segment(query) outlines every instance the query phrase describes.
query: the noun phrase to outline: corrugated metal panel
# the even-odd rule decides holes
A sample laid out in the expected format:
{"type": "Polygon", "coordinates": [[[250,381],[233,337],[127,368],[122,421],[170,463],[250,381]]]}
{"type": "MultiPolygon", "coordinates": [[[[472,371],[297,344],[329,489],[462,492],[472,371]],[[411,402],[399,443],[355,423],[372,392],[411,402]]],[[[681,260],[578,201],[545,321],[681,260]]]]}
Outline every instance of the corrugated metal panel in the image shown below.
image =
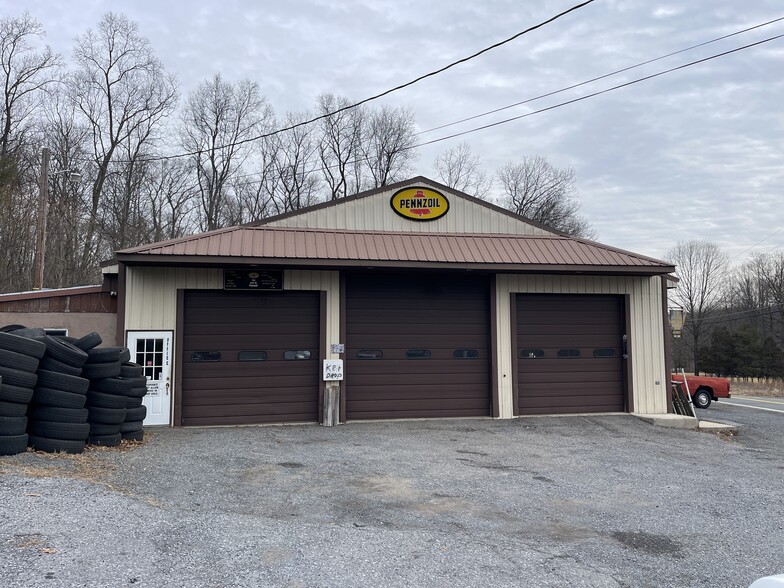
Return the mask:
{"type": "Polygon", "coordinates": [[[450,202],[449,212],[441,218],[425,223],[405,219],[395,214],[389,203],[392,194],[401,188],[397,188],[359,199],[349,201],[271,222],[266,226],[333,229],[387,231],[404,232],[421,232],[426,223],[428,232],[449,233],[499,233],[540,235],[549,234],[545,230],[508,215],[504,215],[482,205],[448,193],[446,195],[450,202]]]}
{"type": "Polygon", "coordinates": [[[549,266],[560,268],[571,266],[590,267],[652,268],[666,272],[673,268],[664,262],[599,244],[555,235],[450,234],[426,233],[404,233],[329,231],[316,229],[259,227],[237,227],[223,232],[185,238],[175,242],[146,245],[119,253],[141,256],[213,256],[217,258],[255,258],[275,260],[289,260],[337,261],[356,260],[372,262],[459,263],[497,266],[503,264],[549,266]]]}
{"type": "Polygon", "coordinates": [[[516,363],[512,355],[510,297],[514,293],[630,294],[631,327],[630,342],[632,356],[631,362],[634,409],[637,413],[667,413],[661,290],[659,277],[572,276],[524,275],[498,274],[496,283],[498,368],[500,417],[507,418],[513,417],[513,394],[512,371],[516,363]]]}

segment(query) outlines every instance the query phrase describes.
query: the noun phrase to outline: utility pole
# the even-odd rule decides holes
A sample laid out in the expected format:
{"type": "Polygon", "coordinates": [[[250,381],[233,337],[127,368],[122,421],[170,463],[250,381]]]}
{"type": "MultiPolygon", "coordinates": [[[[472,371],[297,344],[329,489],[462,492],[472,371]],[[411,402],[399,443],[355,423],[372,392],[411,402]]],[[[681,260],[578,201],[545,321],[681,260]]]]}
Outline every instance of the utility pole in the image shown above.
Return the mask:
{"type": "Polygon", "coordinates": [[[38,214],[36,226],[36,241],[33,280],[33,290],[40,290],[43,286],[44,264],[46,241],[46,231],[48,208],[48,186],[49,172],[50,152],[49,148],[43,147],[41,153],[41,168],[39,182],[39,191],[38,214]]]}

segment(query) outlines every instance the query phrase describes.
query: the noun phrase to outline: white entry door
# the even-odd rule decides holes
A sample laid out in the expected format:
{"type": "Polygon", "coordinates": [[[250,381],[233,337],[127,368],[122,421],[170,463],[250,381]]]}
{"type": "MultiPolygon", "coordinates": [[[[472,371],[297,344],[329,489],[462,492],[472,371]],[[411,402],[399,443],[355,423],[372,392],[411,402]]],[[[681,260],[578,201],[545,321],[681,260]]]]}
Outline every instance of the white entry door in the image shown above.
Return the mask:
{"type": "Polygon", "coordinates": [[[144,368],[144,374],[147,379],[147,394],[142,401],[147,408],[147,414],[143,425],[170,425],[172,391],[171,378],[173,356],[172,355],[172,331],[134,331],[127,334],[127,345],[131,354],[131,360],[144,368]]]}

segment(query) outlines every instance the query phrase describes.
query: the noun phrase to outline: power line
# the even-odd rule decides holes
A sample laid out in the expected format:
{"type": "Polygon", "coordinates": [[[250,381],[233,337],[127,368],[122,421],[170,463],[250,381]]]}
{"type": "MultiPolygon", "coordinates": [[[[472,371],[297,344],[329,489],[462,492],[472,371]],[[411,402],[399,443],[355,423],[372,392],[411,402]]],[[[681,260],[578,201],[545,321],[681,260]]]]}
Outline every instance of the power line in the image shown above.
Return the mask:
{"type": "MultiPolygon", "coordinates": [[[[782,227],[777,230],[761,240],[757,242],[742,252],[732,257],[729,261],[732,261],[737,258],[743,255],[758,245],[762,243],[780,232],[784,229],[784,227],[782,227]]],[[[772,249],[767,252],[769,252],[776,248],[781,246],[784,242],[782,243],[772,249]]]]}
{"type": "Polygon", "coordinates": [[[605,89],[534,111],[485,125],[425,142],[418,144],[417,147],[425,146],[446,140],[469,134],[511,122],[585,100],[667,74],[750,48],[784,37],[784,33],[743,46],[675,67],[605,89]]]}
{"type": "MultiPolygon", "coordinates": [[[[526,113],[456,133],[412,145],[400,150],[406,151],[451,139],[515,121],[566,106],[652,79],[741,51],[782,38],[784,34],[780,34],[772,37],[719,53],[658,72],[579,97],[526,113]]],[[[152,157],[139,160],[146,162],[172,159],[193,154],[180,154],[180,155],[152,157]]],[[[336,167],[338,164],[331,166],[319,166],[304,173],[312,173],[336,167]]],[[[366,162],[369,158],[357,158],[344,164],[354,164],[366,162]]],[[[260,171],[236,176],[234,178],[242,178],[260,175],[260,171]]],[[[114,160],[113,163],[119,163],[128,162],[126,160],[114,160]]],[[[282,131],[274,131],[273,134],[282,131]]]]}
{"type": "MultiPolygon", "coordinates": [[[[490,51],[506,44],[522,36],[545,26],[595,1],[596,0],[586,0],[537,24],[527,28],[503,40],[493,44],[470,55],[452,62],[438,69],[419,76],[408,82],[400,84],[394,87],[349,105],[339,108],[331,112],[272,131],[217,147],[217,149],[236,146],[266,138],[301,127],[352,109],[413,85],[425,79],[435,76],[456,66],[474,59],[490,51]]],[[[166,160],[199,155],[202,151],[192,151],[171,155],[150,157],[143,160],[147,161],[166,160]]]]}
{"type": "Polygon", "coordinates": [[[673,52],[651,59],[605,74],[553,91],[520,101],[475,115],[418,132],[416,135],[421,135],[476,119],[555,95],[604,79],[689,51],[757,29],[782,21],[784,17],[780,17],[775,19],[753,26],[719,37],[673,52]]]}

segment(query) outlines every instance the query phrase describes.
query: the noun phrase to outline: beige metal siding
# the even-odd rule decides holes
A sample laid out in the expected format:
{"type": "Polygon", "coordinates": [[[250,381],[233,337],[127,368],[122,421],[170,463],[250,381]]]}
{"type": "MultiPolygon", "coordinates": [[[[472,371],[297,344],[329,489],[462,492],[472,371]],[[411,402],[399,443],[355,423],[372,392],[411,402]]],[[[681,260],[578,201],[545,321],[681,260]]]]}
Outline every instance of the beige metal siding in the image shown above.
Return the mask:
{"type": "Polygon", "coordinates": [[[660,277],[627,277],[520,275],[498,274],[496,285],[498,368],[500,418],[509,418],[513,417],[513,387],[512,374],[515,367],[512,347],[510,294],[515,293],[613,294],[628,294],[630,298],[631,328],[630,343],[634,412],[639,413],[667,413],[662,306],[660,277]]]}
{"type": "Polygon", "coordinates": [[[400,217],[392,210],[389,201],[396,189],[369,196],[270,222],[267,226],[332,229],[337,230],[394,231],[454,233],[496,233],[530,235],[546,235],[551,233],[540,228],[458,196],[446,193],[450,206],[449,212],[441,218],[432,221],[418,222],[400,217]]]}
{"type": "MultiPolygon", "coordinates": [[[[168,330],[176,331],[177,289],[223,289],[223,270],[214,268],[184,268],[130,267],[126,269],[126,313],[125,326],[126,330],[147,330],[151,331],[168,330]]],[[[330,353],[330,343],[339,343],[340,282],[339,273],[332,271],[284,270],[284,290],[304,290],[327,291],[327,311],[326,330],[327,358],[338,358],[339,356],[330,353]]],[[[175,366],[172,366],[172,381],[176,381],[175,366]]]]}

